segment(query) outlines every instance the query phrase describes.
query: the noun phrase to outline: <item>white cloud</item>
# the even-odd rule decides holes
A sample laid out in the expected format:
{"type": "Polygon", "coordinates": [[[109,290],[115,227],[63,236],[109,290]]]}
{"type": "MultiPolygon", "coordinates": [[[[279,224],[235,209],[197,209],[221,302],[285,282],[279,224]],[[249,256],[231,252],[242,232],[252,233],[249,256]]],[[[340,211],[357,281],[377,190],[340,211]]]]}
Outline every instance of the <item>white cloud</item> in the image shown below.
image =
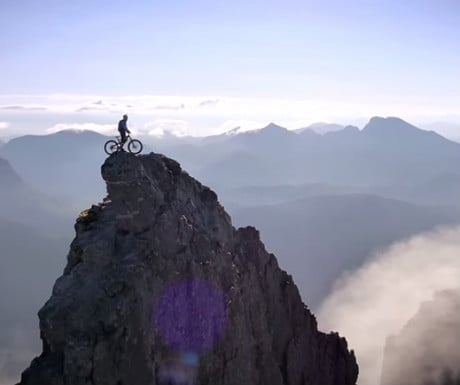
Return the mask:
{"type": "Polygon", "coordinates": [[[0,121],[0,129],[8,129],[6,128],[10,127],[10,123],[8,122],[0,121]]]}
{"type": "Polygon", "coordinates": [[[264,98],[208,96],[145,95],[110,96],[92,95],[55,94],[45,95],[0,95],[0,108],[18,110],[17,112],[35,112],[40,109],[59,113],[80,111],[111,112],[116,113],[130,111],[141,114],[148,114],[153,115],[174,113],[179,114],[187,113],[235,118],[239,116],[251,120],[306,120],[310,122],[321,121],[333,121],[363,117],[395,115],[418,121],[426,121],[426,118],[432,116],[432,122],[437,117],[456,117],[457,122],[460,117],[455,104],[434,105],[402,103],[397,101],[391,103],[371,100],[364,102],[351,99],[345,100],[330,97],[309,99],[272,97],[264,98]]]}
{"type": "Polygon", "coordinates": [[[148,122],[143,126],[148,133],[148,135],[159,137],[164,136],[168,132],[176,136],[185,136],[189,134],[188,129],[188,122],[183,120],[165,119],[158,119],[154,121],[148,122]]]}
{"type": "Polygon", "coordinates": [[[232,130],[238,128],[237,132],[244,132],[262,128],[267,125],[267,122],[260,120],[227,120],[219,126],[218,130],[220,134],[221,133],[227,132],[232,130]]]}
{"type": "Polygon", "coordinates": [[[216,106],[220,101],[219,99],[207,99],[209,100],[204,100],[200,102],[198,106],[201,107],[205,107],[207,108],[216,106]]]}
{"type": "Polygon", "coordinates": [[[44,111],[47,109],[46,108],[41,106],[25,105],[5,105],[7,106],[2,106],[1,105],[0,110],[9,111],[23,111],[21,112],[28,111],[35,111],[33,112],[40,111],[44,111]]]}
{"type": "Polygon", "coordinates": [[[388,336],[397,334],[410,318],[415,315],[421,303],[432,298],[435,292],[447,289],[454,289],[459,286],[460,268],[460,228],[439,230],[434,232],[420,235],[403,242],[396,244],[374,258],[356,271],[344,276],[338,281],[334,290],[323,303],[317,313],[320,328],[324,330],[336,330],[346,337],[351,348],[355,350],[360,368],[360,385],[376,385],[379,381],[382,362],[384,345],[388,336]]]}

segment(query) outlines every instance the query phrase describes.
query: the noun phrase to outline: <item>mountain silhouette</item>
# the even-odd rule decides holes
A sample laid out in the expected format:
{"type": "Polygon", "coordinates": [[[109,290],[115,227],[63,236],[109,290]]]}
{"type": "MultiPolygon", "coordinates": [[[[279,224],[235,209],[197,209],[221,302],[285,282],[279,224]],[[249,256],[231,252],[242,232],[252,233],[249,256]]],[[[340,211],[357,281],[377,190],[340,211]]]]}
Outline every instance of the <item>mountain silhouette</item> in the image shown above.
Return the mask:
{"type": "Polygon", "coordinates": [[[60,230],[66,221],[68,213],[61,203],[50,197],[37,191],[25,183],[7,160],[0,158],[0,218],[10,220],[24,225],[33,227],[40,231],[50,231],[55,232],[60,230]]]}
{"type": "Polygon", "coordinates": [[[104,136],[91,131],[74,131],[68,130],[48,135],[29,135],[13,139],[4,145],[0,150],[0,155],[9,160],[13,165],[18,174],[32,186],[41,192],[51,196],[56,196],[75,206],[88,205],[92,196],[103,196],[103,186],[98,180],[98,175],[93,166],[102,162],[104,158],[103,145],[108,138],[104,136]]]}

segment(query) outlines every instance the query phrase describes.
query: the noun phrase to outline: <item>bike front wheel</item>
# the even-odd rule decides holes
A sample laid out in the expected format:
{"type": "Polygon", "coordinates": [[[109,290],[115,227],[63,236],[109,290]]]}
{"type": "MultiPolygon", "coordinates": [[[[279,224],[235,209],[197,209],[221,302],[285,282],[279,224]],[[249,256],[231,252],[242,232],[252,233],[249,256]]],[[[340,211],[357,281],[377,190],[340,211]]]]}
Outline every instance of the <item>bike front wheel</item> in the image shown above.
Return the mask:
{"type": "Polygon", "coordinates": [[[118,143],[114,140],[110,140],[106,142],[104,146],[104,151],[109,155],[110,155],[118,151],[118,143]]]}
{"type": "Polygon", "coordinates": [[[143,147],[142,143],[138,140],[136,139],[134,139],[129,142],[128,147],[129,152],[133,154],[138,154],[142,151],[143,147]]]}

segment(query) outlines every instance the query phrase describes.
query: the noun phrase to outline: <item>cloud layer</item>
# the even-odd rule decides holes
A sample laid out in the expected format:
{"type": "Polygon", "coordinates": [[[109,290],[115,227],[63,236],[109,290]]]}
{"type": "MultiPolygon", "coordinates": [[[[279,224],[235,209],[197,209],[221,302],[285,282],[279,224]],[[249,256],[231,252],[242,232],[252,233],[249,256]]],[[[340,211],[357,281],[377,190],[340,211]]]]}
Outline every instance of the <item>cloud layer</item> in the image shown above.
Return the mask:
{"type": "Polygon", "coordinates": [[[355,350],[360,368],[359,385],[375,385],[379,383],[381,372],[384,345],[388,336],[398,334],[404,326],[417,312],[421,303],[432,298],[436,292],[447,289],[454,289],[459,286],[460,268],[460,228],[442,229],[429,233],[420,235],[395,245],[375,256],[358,270],[345,275],[337,282],[334,290],[323,303],[318,312],[319,325],[322,330],[336,330],[346,337],[351,347],[355,350]]]}
{"type": "Polygon", "coordinates": [[[423,303],[415,316],[406,324],[401,333],[388,339],[386,343],[381,385],[415,385],[426,384],[453,385],[453,382],[446,381],[450,373],[451,377],[460,378],[460,348],[458,343],[460,339],[460,290],[446,290],[435,294],[434,300],[423,303]]]}
{"type": "Polygon", "coordinates": [[[398,116],[415,124],[428,123],[440,120],[460,123],[460,115],[456,106],[445,104],[441,106],[425,105],[395,102],[391,104],[383,104],[376,100],[364,104],[351,100],[335,100],[329,97],[287,99],[279,96],[261,98],[249,97],[149,95],[129,95],[125,96],[62,94],[36,95],[0,95],[0,110],[11,123],[11,130],[23,130],[18,134],[31,133],[42,133],[54,125],[66,122],[108,124],[126,113],[130,114],[130,122],[140,129],[150,122],[158,120],[186,122],[188,135],[200,136],[222,133],[225,129],[240,126],[243,131],[256,127],[262,127],[270,122],[274,122],[290,129],[302,128],[318,121],[362,126],[373,116],[398,116]]]}

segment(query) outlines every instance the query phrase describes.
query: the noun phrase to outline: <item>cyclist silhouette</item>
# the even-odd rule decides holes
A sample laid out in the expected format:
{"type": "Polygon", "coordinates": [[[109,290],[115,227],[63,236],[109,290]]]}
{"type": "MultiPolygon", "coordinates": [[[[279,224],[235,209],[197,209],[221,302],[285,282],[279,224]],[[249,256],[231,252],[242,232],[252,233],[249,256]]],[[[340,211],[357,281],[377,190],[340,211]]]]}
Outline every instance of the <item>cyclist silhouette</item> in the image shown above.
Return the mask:
{"type": "Polygon", "coordinates": [[[123,148],[123,146],[127,139],[126,133],[128,133],[129,135],[130,132],[127,126],[128,115],[126,114],[124,114],[122,120],[119,121],[118,126],[118,130],[120,134],[121,138],[121,145],[123,148]]]}

